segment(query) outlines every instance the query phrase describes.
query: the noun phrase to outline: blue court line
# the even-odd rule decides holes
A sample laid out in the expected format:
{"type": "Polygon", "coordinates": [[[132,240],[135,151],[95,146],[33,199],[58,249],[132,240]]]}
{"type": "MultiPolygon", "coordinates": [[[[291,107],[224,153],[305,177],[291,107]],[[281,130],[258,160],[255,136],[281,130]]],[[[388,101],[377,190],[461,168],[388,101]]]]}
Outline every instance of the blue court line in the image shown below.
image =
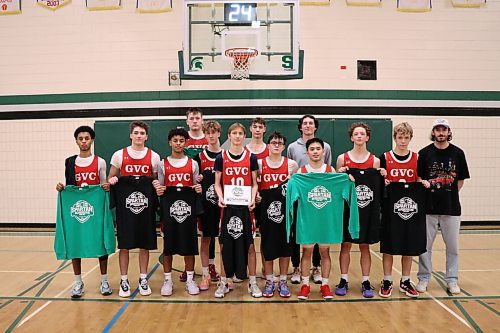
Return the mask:
{"type": "MultiPolygon", "coordinates": [[[[136,288],[131,296],[128,301],[124,304],[122,306],[119,310],[113,317],[103,330],[102,332],[105,333],[109,332],[109,331],[118,320],[130,304],[130,300],[133,300],[138,293],[139,293],[139,289],[137,288],[136,288]]],[[[159,263],[157,263],[147,276],[148,281],[150,278],[159,266],[159,263]]]]}

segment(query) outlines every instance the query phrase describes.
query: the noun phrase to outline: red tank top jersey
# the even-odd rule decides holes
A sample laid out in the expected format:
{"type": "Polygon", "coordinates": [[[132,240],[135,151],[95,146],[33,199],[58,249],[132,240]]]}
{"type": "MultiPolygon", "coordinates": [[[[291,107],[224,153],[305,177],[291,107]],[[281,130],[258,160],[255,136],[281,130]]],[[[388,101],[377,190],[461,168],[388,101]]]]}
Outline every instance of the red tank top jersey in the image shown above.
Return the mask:
{"type": "Polygon", "coordinates": [[[260,190],[265,190],[277,187],[282,183],[285,182],[289,174],[288,165],[288,160],[285,156],[281,165],[277,168],[273,168],[268,165],[266,158],[262,159],[262,170],[259,179],[258,185],[260,190]]]}
{"type": "Polygon", "coordinates": [[[237,161],[231,159],[228,152],[224,151],[222,153],[223,162],[222,173],[222,184],[227,185],[252,186],[252,175],[250,167],[250,154],[247,150],[243,150],[243,154],[241,158],[237,161]]]}
{"type": "Polygon", "coordinates": [[[366,161],[362,162],[363,163],[358,163],[351,160],[348,153],[347,152],[343,154],[344,156],[344,166],[346,166],[350,168],[364,169],[373,168],[374,162],[374,155],[370,154],[366,161]]]}
{"type": "Polygon", "coordinates": [[[409,157],[403,161],[397,160],[394,156],[392,151],[384,153],[386,161],[386,166],[387,174],[386,179],[392,182],[416,182],[418,177],[417,176],[417,162],[418,156],[416,152],[411,152],[409,157]]]}
{"type": "Polygon", "coordinates": [[[167,158],[164,159],[165,182],[165,186],[189,186],[193,185],[193,162],[191,158],[188,158],[187,164],[182,167],[175,167],[169,162],[167,158]]]}
{"type": "Polygon", "coordinates": [[[100,184],[100,181],[98,167],[98,156],[95,155],[93,160],[90,165],[85,167],[81,167],[75,164],[75,178],[77,186],[82,186],[83,184],[90,185],[96,185],[100,184]]]}
{"type": "Polygon", "coordinates": [[[123,148],[123,155],[122,164],[120,170],[120,176],[152,176],[153,173],[152,168],[152,155],[151,150],[147,147],[147,152],[143,159],[135,159],[131,157],[128,153],[127,148],[123,148]]]}
{"type": "MultiPolygon", "coordinates": [[[[253,153],[255,154],[258,160],[264,160],[265,158],[265,157],[269,156],[269,149],[267,145],[266,145],[265,149],[261,152],[257,154],[253,153]]],[[[249,153],[252,153],[246,145],[245,148],[249,153]]]]}
{"type": "Polygon", "coordinates": [[[203,171],[208,170],[213,170],[215,161],[215,158],[210,158],[210,157],[206,152],[206,150],[204,150],[199,154],[200,162],[201,162],[200,167],[200,175],[203,171]]]}
{"type": "Polygon", "coordinates": [[[206,138],[205,137],[201,138],[194,138],[190,136],[189,137],[185,146],[187,148],[205,148],[208,146],[208,142],[206,138]]]}
{"type": "MultiPolygon", "coordinates": [[[[325,171],[325,173],[329,173],[333,172],[333,169],[331,165],[327,165],[325,171]]],[[[306,168],[306,166],[302,166],[300,169],[300,173],[308,173],[308,172],[306,168]]]]}

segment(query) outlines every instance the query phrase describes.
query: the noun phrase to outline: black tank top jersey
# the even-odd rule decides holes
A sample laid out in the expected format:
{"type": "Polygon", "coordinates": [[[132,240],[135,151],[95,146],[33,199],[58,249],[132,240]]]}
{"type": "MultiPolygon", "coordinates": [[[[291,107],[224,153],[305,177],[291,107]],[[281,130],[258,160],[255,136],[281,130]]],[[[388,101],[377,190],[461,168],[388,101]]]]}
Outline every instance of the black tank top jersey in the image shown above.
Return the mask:
{"type": "Polygon", "coordinates": [[[347,171],[354,177],[358,203],[360,231],[359,235],[359,239],[352,239],[348,231],[348,226],[349,210],[344,207],[344,242],[351,242],[359,244],[373,244],[379,242],[380,238],[380,223],[381,199],[383,188],[383,179],[379,171],[373,168],[365,169],[358,169],[352,168],[347,171]]]}
{"type": "Polygon", "coordinates": [[[383,199],[381,242],[380,247],[381,252],[394,255],[416,256],[426,252],[426,193],[425,189],[421,183],[406,183],[392,182],[387,187],[387,196],[383,199]]]}
{"type": "Polygon", "coordinates": [[[260,205],[261,209],[259,218],[262,247],[263,254],[266,261],[274,260],[280,257],[287,257],[291,255],[291,249],[290,245],[287,241],[286,222],[286,191],[287,181],[277,187],[270,189],[260,191],[260,195],[262,198],[260,205]]]}
{"type": "Polygon", "coordinates": [[[190,187],[176,187],[170,186],[166,188],[165,192],[160,198],[160,206],[162,219],[164,222],[164,255],[176,255],[189,256],[198,254],[197,224],[196,222],[198,213],[197,204],[197,193],[190,187]]]}
{"type": "Polygon", "coordinates": [[[117,184],[111,187],[111,208],[116,207],[117,238],[119,249],[132,249],[139,248],[151,250],[157,249],[156,226],[156,211],[158,207],[158,198],[152,183],[153,178],[144,176],[127,176],[120,177],[117,184]]]}
{"type": "Polygon", "coordinates": [[[220,221],[221,209],[218,205],[218,197],[215,191],[215,173],[211,170],[206,170],[202,172],[203,179],[201,183],[202,189],[202,201],[204,212],[200,217],[200,229],[202,232],[204,237],[217,237],[219,234],[219,227],[220,221]]]}
{"type": "Polygon", "coordinates": [[[228,206],[222,211],[221,228],[219,241],[222,246],[222,259],[226,276],[230,277],[234,275],[240,279],[245,279],[247,275],[248,253],[249,246],[253,243],[253,232],[249,209],[245,206],[228,206]]]}

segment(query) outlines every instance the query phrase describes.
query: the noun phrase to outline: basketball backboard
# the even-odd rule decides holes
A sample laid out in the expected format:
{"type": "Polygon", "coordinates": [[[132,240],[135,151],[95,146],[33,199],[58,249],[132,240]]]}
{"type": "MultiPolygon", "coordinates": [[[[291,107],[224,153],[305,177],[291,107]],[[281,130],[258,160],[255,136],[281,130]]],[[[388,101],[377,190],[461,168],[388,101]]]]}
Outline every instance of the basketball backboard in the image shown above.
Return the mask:
{"type": "Polygon", "coordinates": [[[303,53],[299,48],[298,28],[299,16],[299,0],[293,0],[184,0],[184,41],[182,50],[179,54],[180,75],[182,79],[230,79],[235,60],[226,54],[230,54],[226,50],[236,48],[248,48],[253,56],[249,60],[249,79],[293,79],[302,78],[303,53]]]}

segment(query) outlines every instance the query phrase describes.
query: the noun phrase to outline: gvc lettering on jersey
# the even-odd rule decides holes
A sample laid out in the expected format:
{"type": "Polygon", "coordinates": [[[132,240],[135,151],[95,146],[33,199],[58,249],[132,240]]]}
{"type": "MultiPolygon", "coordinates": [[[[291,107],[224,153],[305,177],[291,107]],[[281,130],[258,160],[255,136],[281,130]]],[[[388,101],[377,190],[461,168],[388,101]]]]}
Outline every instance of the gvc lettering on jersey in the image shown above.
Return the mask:
{"type": "Polygon", "coordinates": [[[133,173],[138,174],[140,173],[145,174],[149,173],[149,165],[133,165],[127,164],[129,165],[125,165],[125,171],[128,173],[133,173]]]}

